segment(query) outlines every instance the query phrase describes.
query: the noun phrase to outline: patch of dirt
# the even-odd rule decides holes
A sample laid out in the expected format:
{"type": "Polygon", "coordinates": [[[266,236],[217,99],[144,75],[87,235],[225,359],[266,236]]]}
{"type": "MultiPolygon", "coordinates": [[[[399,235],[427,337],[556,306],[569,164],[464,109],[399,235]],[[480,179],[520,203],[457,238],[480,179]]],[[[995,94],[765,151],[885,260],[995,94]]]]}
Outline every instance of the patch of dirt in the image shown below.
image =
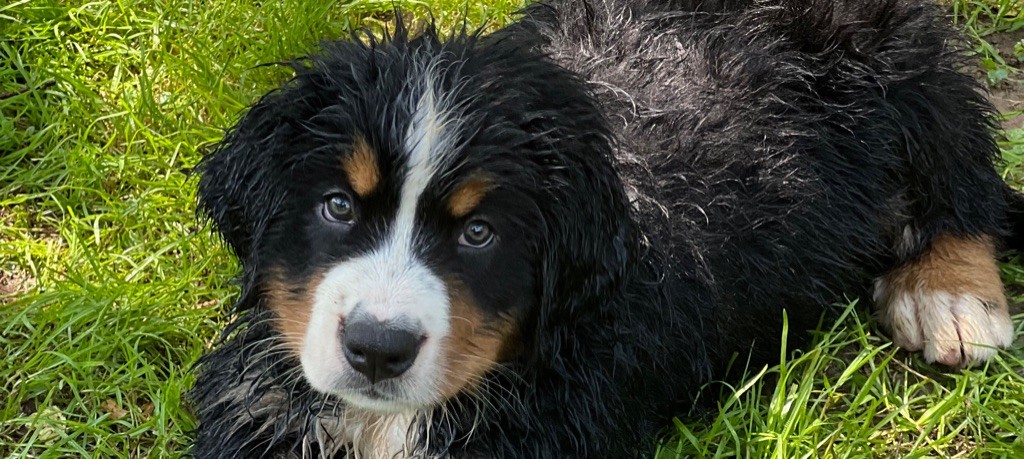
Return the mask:
{"type": "Polygon", "coordinates": [[[11,267],[0,268],[0,304],[4,304],[16,300],[22,295],[32,290],[35,286],[35,279],[27,273],[25,273],[11,267]]]}
{"type": "MultiPolygon", "coordinates": [[[[999,54],[1009,66],[1016,68],[1019,72],[1011,73],[1009,77],[993,86],[989,86],[991,100],[998,110],[1002,113],[1019,112],[1024,111],[1024,61],[1018,60],[1015,54],[1015,45],[1024,41],[1024,28],[1016,31],[995,33],[986,36],[985,40],[998,50],[999,54]]],[[[1004,129],[1015,129],[1024,128],[1024,114],[1017,114],[1003,123],[1004,129]]],[[[981,78],[985,78],[984,73],[981,78]]]]}
{"type": "MultiPolygon", "coordinates": [[[[36,279],[30,274],[25,272],[12,263],[5,263],[5,265],[0,265],[0,306],[18,299],[24,294],[32,290],[36,285],[36,279]]],[[[7,225],[10,220],[10,211],[6,208],[0,206],[0,224],[7,225]]],[[[0,242],[4,242],[5,238],[3,234],[0,234],[0,242]]]]}

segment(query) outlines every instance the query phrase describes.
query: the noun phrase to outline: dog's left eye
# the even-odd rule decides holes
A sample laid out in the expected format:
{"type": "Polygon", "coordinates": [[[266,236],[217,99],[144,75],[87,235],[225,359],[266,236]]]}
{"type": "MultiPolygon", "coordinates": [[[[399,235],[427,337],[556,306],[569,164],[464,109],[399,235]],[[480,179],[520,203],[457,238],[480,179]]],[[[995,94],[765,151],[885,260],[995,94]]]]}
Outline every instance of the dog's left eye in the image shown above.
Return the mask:
{"type": "Polygon", "coordinates": [[[472,220],[466,224],[459,239],[460,245],[472,248],[482,248],[491,244],[495,237],[493,229],[488,223],[481,220],[472,220]]]}
{"type": "Polygon", "coordinates": [[[354,204],[349,196],[344,193],[338,193],[326,196],[322,208],[322,215],[327,221],[349,224],[354,223],[356,217],[355,214],[354,204]]]}

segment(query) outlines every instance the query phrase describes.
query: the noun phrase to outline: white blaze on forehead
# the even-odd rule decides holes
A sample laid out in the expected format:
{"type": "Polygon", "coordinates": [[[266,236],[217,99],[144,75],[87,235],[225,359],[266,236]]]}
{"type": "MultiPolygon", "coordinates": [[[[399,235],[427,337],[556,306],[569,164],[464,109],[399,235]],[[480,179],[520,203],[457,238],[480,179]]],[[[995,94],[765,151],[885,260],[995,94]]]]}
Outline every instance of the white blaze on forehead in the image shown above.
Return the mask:
{"type": "Polygon", "coordinates": [[[453,122],[447,118],[446,108],[436,96],[432,80],[428,77],[423,83],[423,92],[415,106],[412,119],[406,133],[403,146],[407,154],[405,181],[401,190],[400,201],[391,242],[402,249],[410,250],[415,238],[415,216],[419,201],[428,184],[438,172],[443,169],[454,147],[453,136],[450,129],[453,122]]]}
{"type": "Polygon", "coordinates": [[[404,298],[392,298],[388,301],[371,301],[364,305],[366,311],[380,320],[424,319],[420,315],[425,310],[431,318],[444,318],[444,329],[425,330],[438,332],[447,331],[448,300],[424,302],[445,295],[443,283],[418,260],[415,248],[417,236],[416,213],[424,191],[436,174],[444,168],[453,148],[450,132],[450,123],[442,100],[437,98],[432,80],[428,77],[423,82],[422,92],[413,110],[413,115],[404,139],[404,149],[406,153],[406,174],[401,189],[399,204],[392,230],[386,242],[372,255],[377,263],[374,270],[379,278],[386,279],[389,284],[378,286],[385,290],[375,293],[393,297],[407,291],[415,291],[420,293],[404,298]],[[436,295],[422,296],[427,291],[435,291],[434,284],[440,288],[436,295]]]}
{"type": "Polygon", "coordinates": [[[444,100],[439,97],[430,77],[421,80],[420,93],[411,111],[412,116],[403,140],[406,164],[397,213],[389,234],[379,247],[371,253],[344,261],[330,269],[316,289],[313,310],[303,350],[302,363],[307,379],[317,390],[339,393],[352,404],[362,399],[357,395],[346,396],[345,381],[352,381],[355,373],[342,353],[339,331],[344,319],[356,308],[379,321],[390,321],[399,326],[415,327],[427,337],[413,366],[398,379],[404,381],[398,398],[417,404],[428,404],[436,401],[436,389],[442,371],[440,343],[449,330],[449,300],[444,282],[418,258],[416,213],[425,190],[436,175],[445,169],[454,149],[454,120],[444,100]]]}

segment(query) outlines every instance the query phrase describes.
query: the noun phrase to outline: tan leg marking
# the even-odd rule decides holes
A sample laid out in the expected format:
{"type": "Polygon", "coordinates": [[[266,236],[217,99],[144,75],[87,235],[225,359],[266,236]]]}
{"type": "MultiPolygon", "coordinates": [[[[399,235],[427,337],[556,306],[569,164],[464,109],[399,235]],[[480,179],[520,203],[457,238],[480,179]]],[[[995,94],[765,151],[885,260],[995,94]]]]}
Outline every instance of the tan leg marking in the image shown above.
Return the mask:
{"type": "Polygon", "coordinates": [[[996,354],[998,348],[1008,347],[1012,341],[1013,330],[991,239],[987,237],[973,238],[940,235],[932,241],[930,247],[917,259],[901,266],[875,281],[874,300],[881,324],[891,331],[894,343],[909,351],[923,351],[925,360],[951,366],[968,366],[983,362],[996,354]]]}

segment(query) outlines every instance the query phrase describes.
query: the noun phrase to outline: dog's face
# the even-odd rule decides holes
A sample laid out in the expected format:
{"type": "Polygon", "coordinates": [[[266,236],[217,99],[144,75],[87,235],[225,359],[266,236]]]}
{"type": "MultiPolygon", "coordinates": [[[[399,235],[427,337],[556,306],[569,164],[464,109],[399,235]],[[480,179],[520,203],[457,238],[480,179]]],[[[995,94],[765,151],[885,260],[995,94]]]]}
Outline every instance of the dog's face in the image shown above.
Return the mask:
{"type": "Polygon", "coordinates": [[[267,241],[272,269],[262,283],[278,329],[299,359],[306,379],[318,391],[340,394],[353,405],[381,410],[428,406],[464,388],[497,362],[508,349],[518,315],[535,301],[534,242],[529,239],[529,223],[537,220],[523,197],[501,185],[496,171],[458,155],[460,131],[458,115],[447,112],[429,80],[410,95],[407,123],[391,132],[346,132],[323,158],[293,170],[286,182],[299,184],[286,197],[281,231],[267,241]]]}
{"type": "Polygon", "coordinates": [[[596,295],[622,257],[621,231],[614,220],[624,214],[624,198],[611,166],[605,125],[581,82],[513,39],[485,43],[466,37],[442,44],[430,35],[413,40],[398,38],[384,45],[337,44],[298,68],[295,80],[257,102],[204,165],[200,188],[201,204],[244,263],[248,290],[242,306],[268,309],[287,359],[296,359],[307,382],[317,391],[342,397],[350,405],[376,411],[399,411],[433,406],[461,392],[473,390],[494,367],[538,347],[537,329],[560,313],[544,310],[559,296],[557,284],[570,281],[596,295]]]}

